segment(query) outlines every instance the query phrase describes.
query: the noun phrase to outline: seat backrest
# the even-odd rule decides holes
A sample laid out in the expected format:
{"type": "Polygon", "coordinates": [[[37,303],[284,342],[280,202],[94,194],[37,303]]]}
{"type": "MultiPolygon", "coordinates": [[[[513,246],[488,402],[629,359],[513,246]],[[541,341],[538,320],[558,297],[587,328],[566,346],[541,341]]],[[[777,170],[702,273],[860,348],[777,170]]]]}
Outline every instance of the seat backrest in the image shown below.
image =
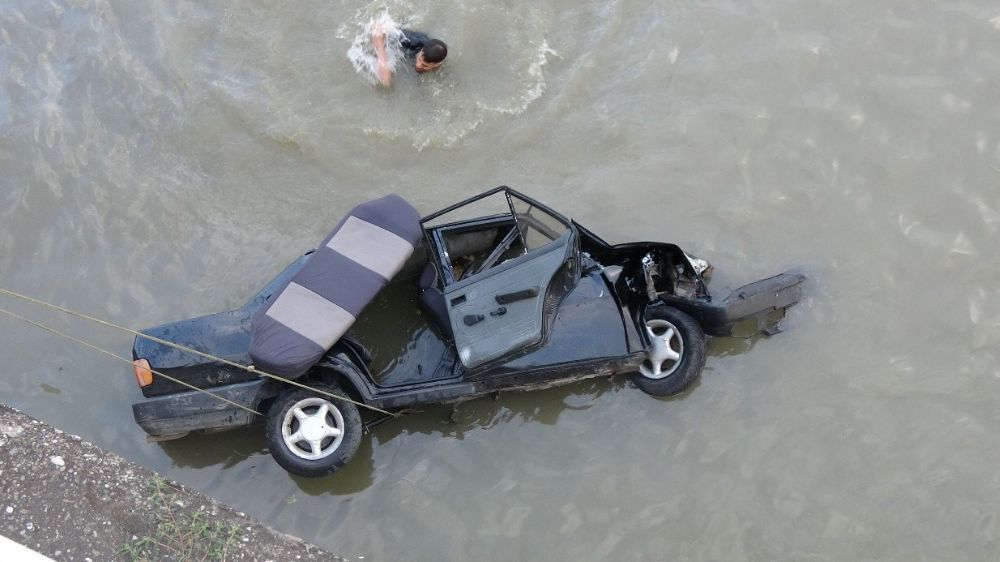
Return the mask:
{"type": "Polygon", "coordinates": [[[428,261],[419,279],[418,284],[421,291],[419,301],[422,309],[434,325],[439,329],[440,333],[449,339],[454,338],[444,296],[440,288],[436,266],[428,261]]]}
{"type": "Polygon", "coordinates": [[[413,252],[422,232],[419,213],[399,196],[391,195],[357,206],[344,218],[292,278],[272,294],[271,299],[254,313],[251,322],[250,356],[258,369],[281,376],[296,377],[304,373],[317,362],[350,327],[364,308],[399,271],[413,252]]]}

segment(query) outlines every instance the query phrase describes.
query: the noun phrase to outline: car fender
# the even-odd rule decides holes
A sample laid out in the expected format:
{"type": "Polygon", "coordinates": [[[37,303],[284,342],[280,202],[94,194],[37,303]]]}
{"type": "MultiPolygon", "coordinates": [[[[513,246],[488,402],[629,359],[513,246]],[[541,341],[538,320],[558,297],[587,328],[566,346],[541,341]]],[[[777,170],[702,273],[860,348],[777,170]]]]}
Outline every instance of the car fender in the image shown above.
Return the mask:
{"type": "Polygon", "coordinates": [[[370,377],[367,373],[367,369],[359,357],[349,351],[347,347],[338,342],[315,366],[314,369],[319,369],[326,379],[332,374],[332,382],[336,382],[346,391],[354,390],[364,402],[370,403],[374,397],[375,391],[370,382],[370,377]]]}

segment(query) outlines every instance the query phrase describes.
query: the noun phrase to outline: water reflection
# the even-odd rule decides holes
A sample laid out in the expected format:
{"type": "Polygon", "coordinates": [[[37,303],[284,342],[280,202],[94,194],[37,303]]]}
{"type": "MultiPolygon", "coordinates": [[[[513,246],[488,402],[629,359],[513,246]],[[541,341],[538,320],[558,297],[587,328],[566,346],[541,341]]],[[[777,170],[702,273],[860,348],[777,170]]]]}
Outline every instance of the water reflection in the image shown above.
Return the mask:
{"type": "Polygon", "coordinates": [[[758,342],[768,337],[761,335],[744,338],[730,337],[732,338],[713,338],[709,340],[706,351],[709,357],[715,356],[722,357],[736,356],[750,352],[756,346],[758,342]]]}
{"type": "Polygon", "coordinates": [[[606,393],[616,391],[628,383],[621,376],[614,379],[603,377],[558,387],[533,391],[496,393],[456,404],[436,404],[421,407],[419,413],[408,415],[380,426],[374,431],[374,436],[381,446],[402,435],[417,433],[461,440],[471,431],[501,429],[507,424],[536,422],[546,425],[555,425],[563,412],[585,410],[591,407],[591,403],[606,393]]]}
{"type": "MultiPolygon", "coordinates": [[[[588,411],[603,397],[621,392],[636,393],[642,392],[630,383],[627,376],[596,378],[538,391],[496,393],[456,404],[434,404],[421,407],[417,411],[379,425],[363,438],[358,454],[347,466],[335,475],[317,479],[290,477],[300,490],[311,496],[327,494],[341,495],[360,491],[375,483],[381,476],[375,472],[378,468],[373,457],[373,447],[390,448],[395,440],[420,435],[432,438],[463,440],[470,434],[485,431],[503,432],[507,427],[536,423],[548,426],[557,426],[565,413],[588,411]]],[[[676,396],[653,399],[665,402],[685,400],[701,382],[699,378],[686,392],[676,396]]]]}
{"type": "Polygon", "coordinates": [[[299,490],[311,496],[317,496],[327,494],[336,496],[352,494],[365,490],[375,482],[376,470],[373,453],[373,441],[367,433],[362,439],[358,451],[350,462],[335,474],[320,478],[305,478],[289,475],[299,490]]]}
{"type": "MultiPolygon", "coordinates": [[[[178,468],[202,469],[215,466],[228,469],[250,459],[253,464],[248,467],[253,470],[263,463],[265,472],[272,470],[274,462],[265,443],[263,422],[224,432],[191,434],[181,439],[160,442],[159,446],[178,468]]],[[[366,435],[362,439],[358,450],[351,462],[335,475],[323,478],[311,479],[286,474],[303,491],[311,495],[326,493],[337,495],[357,493],[369,487],[374,481],[374,467],[372,451],[372,440],[366,435]]]]}
{"type": "MultiPolygon", "coordinates": [[[[312,479],[287,475],[299,490],[309,495],[346,495],[361,492],[377,482],[374,448],[386,446],[398,438],[418,434],[437,438],[462,440],[473,431],[503,430],[506,426],[534,423],[556,426],[565,412],[587,411],[603,396],[620,392],[642,392],[629,381],[628,376],[594,378],[543,390],[495,393],[455,404],[427,404],[398,419],[390,419],[367,431],[355,456],[350,463],[336,474],[324,478],[312,479]]],[[[263,423],[219,433],[193,434],[181,439],[158,444],[178,468],[202,469],[215,466],[229,468],[248,460],[254,463],[249,468],[256,468],[259,463],[273,463],[263,439],[263,423]]],[[[402,365],[412,362],[406,355],[421,352],[416,344],[429,329],[421,320],[393,324],[390,319],[398,317],[397,308],[389,303],[392,298],[410,298],[405,290],[380,297],[378,304],[364,314],[366,329],[374,329],[380,322],[393,325],[393,331],[382,330],[382,335],[389,343],[378,351],[385,361],[386,353],[399,353],[399,357],[385,362],[402,365]],[[384,337],[389,332],[393,338],[384,337]]],[[[763,337],[749,338],[711,338],[707,350],[708,356],[725,357],[739,355],[750,351],[763,337]]],[[[655,399],[664,402],[672,402],[686,399],[702,384],[701,377],[680,395],[655,399]]],[[[702,376],[712,376],[710,365],[702,376]]],[[[366,422],[374,420],[374,416],[364,415],[366,422]]]]}
{"type": "MultiPolygon", "coordinates": [[[[201,469],[211,466],[219,465],[225,468],[232,467],[252,456],[266,455],[266,447],[263,440],[264,425],[258,423],[250,426],[217,433],[194,433],[180,439],[160,442],[159,446],[171,459],[176,467],[201,469]]],[[[267,462],[274,462],[268,457],[267,462]]]]}

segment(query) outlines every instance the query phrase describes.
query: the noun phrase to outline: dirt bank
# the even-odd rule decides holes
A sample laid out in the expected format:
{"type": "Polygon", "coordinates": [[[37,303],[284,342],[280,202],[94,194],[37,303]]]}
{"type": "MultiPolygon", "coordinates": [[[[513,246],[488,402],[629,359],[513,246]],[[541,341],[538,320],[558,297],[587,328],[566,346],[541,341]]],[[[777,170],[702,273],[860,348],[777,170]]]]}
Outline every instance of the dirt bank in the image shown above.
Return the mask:
{"type": "Polygon", "coordinates": [[[310,561],[343,560],[291,536],[281,534],[197,492],[165,480],[146,469],[0,403],[0,534],[60,561],[150,560],[237,560],[310,561]]]}

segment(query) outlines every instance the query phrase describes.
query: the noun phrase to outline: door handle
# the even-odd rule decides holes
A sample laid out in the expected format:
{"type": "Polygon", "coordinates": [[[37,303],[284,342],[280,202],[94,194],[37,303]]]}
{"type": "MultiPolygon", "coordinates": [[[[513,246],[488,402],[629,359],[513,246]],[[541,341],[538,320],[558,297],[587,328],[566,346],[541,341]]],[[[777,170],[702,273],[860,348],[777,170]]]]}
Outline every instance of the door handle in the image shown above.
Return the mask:
{"type": "Polygon", "coordinates": [[[508,293],[497,294],[495,297],[496,302],[501,305],[510,303],[535,297],[539,294],[539,287],[532,287],[530,288],[524,289],[508,293]]]}
{"type": "Polygon", "coordinates": [[[490,316],[495,317],[504,316],[507,312],[507,308],[503,306],[499,307],[495,310],[490,312],[490,316]]]}
{"type": "Polygon", "coordinates": [[[481,314],[476,314],[472,315],[468,315],[464,316],[463,321],[466,326],[471,326],[483,320],[484,320],[485,316],[481,314]]]}

